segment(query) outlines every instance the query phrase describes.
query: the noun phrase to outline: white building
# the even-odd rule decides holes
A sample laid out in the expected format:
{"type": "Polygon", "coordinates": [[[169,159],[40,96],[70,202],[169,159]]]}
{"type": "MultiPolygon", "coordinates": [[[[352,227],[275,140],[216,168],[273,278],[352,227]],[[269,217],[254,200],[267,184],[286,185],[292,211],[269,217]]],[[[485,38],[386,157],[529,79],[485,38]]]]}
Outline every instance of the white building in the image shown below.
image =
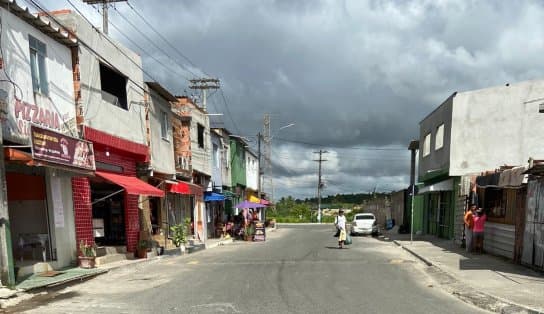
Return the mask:
{"type": "Polygon", "coordinates": [[[75,233],[71,178],[77,171],[92,171],[93,167],[79,168],[70,162],[73,157],[71,150],[76,143],[85,144],[78,139],[72,72],[71,47],[77,46],[77,41],[44,17],[31,14],[14,2],[9,4],[0,3],[2,62],[5,72],[0,70],[0,120],[2,126],[3,144],[8,146],[4,173],[7,184],[7,194],[11,243],[6,243],[2,232],[1,258],[2,284],[14,284],[15,268],[18,276],[68,266],[75,259],[77,247],[75,233]],[[9,261],[8,256],[13,257],[14,265],[9,261]],[[31,133],[31,125],[36,128],[31,133]]]}

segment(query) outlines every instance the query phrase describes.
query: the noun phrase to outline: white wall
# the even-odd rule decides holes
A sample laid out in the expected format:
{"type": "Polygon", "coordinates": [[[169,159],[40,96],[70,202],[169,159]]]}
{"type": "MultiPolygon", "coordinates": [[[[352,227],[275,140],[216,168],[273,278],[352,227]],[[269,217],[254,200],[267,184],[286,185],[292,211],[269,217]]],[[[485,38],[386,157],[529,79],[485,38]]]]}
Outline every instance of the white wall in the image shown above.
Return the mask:
{"type": "Polygon", "coordinates": [[[192,164],[193,169],[204,174],[211,176],[212,172],[211,165],[211,153],[212,149],[209,122],[208,116],[202,111],[196,108],[192,107],[191,114],[191,142],[192,164]],[[204,148],[199,147],[198,142],[198,124],[204,126],[204,148]]]}
{"type": "Polygon", "coordinates": [[[76,260],[76,254],[78,246],[76,242],[74,212],[71,179],[70,174],[59,170],[55,170],[48,168],[46,172],[46,183],[48,210],[51,234],[51,238],[57,253],[57,261],[50,264],[56,269],[69,266],[71,262],[76,260]],[[62,217],[59,215],[55,215],[55,199],[59,200],[57,211],[59,207],[62,212],[62,217]],[[58,191],[51,185],[54,180],[58,180],[58,191]]]}
{"type": "Polygon", "coordinates": [[[151,132],[151,165],[155,171],[166,174],[175,174],[174,148],[173,145],[173,131],[171,123],[173,116],[169,102],[160,96],[154,91],[150,89],[150,112],[149,112],[151,132]],[[161,127],[162,117],[161,111],[167,113],[169,122],[168,135],[166,139],[162,137],[162,131],[161,127]]]}
{"type": "MultiPolygon", "coordinates": [[[[0,90],[7,91],[6,108],[1,108],[0,113],[5,109],[7,115],[0,114],[0,119],[3,129],[3,137],[19,143],[26,144],[28,140],[30,122],[34,123],[57,132],[68,134],[76,137],[74,95],[71,54],[70,48],[57,42],[31,25],[5,10],[0,8],[0,15],[2,26],[1,44],[3,51],[3,64],[11,79],[16,83],[19,88],[14,87],[10,82],[0,82],[0,90]],[[34,96],[30,65],[29,34],[46,45],[46,69],[49,85],[49,97],[34,96]],[[34,116],[34,112],[39,113],[40,110],[57,116],[59,120],[59,127],[55,128],[39,122],[39,114],[34,116]],[[22,113],[16,113],[15,100],[14,96],[15,90],[18,97],[28,104],[38,106],[31,108],[27,117],[22,113]]],[[[0,79],[7,80],[6,76],[0,70],[0,79]]]]}
{"type": "Polygon", "coordinates": [[[128,111],[113,105],[102,99],[99,60],[90,50],[80,43],[80,61],[82,104],[85,118],[85,125],[130,141],[146,145],[144,98],[144,87],[141,56],[110,39],[116,45],[111,44],[103,35],[95,30],[84,20],[74,13],[56,15],[63,24],[72,28],[80,40],[88,45],[101,56],[107,59],[108,63],[112,64],[121,74],[129,79],[127,83],[127,97],[128,111]]]}
{"type": "Polygon", "coordinates": [[[495,87],[474,91],[459,93],[453,99],[450,165],[449,176],[454,176],[494,169],[502,165],[526,165],[529,157],[540,159],[544,157],[544,113],[538,113],[539,104],[544,102],[544,81],[528,81],[506,86],[495,87]]]}
{"type": "Polygon", "coordinates": [[[246,157],[245,163],[246,161],[246,187],[253,190],[257,191],[258,189],[259,168],[258,163],[258,158],[248,151],[247,150],[245,155],[246,157]]]}

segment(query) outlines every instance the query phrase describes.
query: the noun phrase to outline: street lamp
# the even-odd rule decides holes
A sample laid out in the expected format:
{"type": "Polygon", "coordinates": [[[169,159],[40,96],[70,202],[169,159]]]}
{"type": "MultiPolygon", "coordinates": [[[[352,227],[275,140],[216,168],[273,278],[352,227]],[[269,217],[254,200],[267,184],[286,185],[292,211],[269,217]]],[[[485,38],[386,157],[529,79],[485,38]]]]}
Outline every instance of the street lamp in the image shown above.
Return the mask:
{"type": "MultiPolygon", "coordinates": [[[[275,191],[273,181],[273,172],[271,160],[272,140],[281,130],[291,127],[295,125],[295,122],[282,126],[275,131],[273,135],[270,135],[270,128],[268,123],[268,130],[265,129],[265,134],[264,139],[266,151],[265,152],[265,159],[269,173],[268,173],[270,181],[270,185],[272,192],[270,196],[271,201],[274,202],[274,193],[275,191]]],[[[259,157],[259,168],[261,167],[260,156],[259,157]]],[[[258,138],[261,139],[261,135],[259,132],[258,138]]],[[[259,150],[259,156],[260,154],[260,148],[259,150]]],[[[264,182],[264,177],[262,181],[264,182]]]]}

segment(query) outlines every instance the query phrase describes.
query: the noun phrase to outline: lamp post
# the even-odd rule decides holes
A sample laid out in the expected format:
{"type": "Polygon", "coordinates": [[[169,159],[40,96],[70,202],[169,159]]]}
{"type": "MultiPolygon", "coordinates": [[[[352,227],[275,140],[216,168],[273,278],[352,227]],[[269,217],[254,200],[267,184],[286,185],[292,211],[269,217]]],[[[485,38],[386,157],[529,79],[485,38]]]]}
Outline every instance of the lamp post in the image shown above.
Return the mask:
{"type": "MultiPolygon", "coordinates": [[[[270,187],[271,189],[270,199],[274,204],[274,194],[275,190],[273,182],[273,172],[271,159],[272,139],[282,130],[294,126],[295,124],[294,122],[280,127],[276,130],[275,130],[273,135],[271,135],[270,128],[270,117],[267,113],[264,120],[264,131],[263,138],[265,145],[265,154],[264,158],[266,166],[265,169],[267,169],[270,187]]],[[[263,174],[267,173],[265,171],[263,174]]]]}

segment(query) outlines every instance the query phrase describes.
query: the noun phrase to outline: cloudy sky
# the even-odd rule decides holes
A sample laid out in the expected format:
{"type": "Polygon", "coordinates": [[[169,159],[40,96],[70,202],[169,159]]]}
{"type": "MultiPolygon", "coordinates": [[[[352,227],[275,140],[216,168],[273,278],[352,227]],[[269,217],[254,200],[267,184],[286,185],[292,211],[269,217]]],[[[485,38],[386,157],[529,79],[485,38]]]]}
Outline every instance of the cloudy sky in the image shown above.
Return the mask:
{"type": "MultiPolygon", "coordinates": [[[[221,79],[222,90],[210,96],[209,112],[223,113],[226,125],[233,133],[250,137],[262,130],[263,114],[270,113],[274,137],[272,151],[275,198],[288,195],[303,198],[316,196],[317,176],[316,150],[324,149],[323,178],[326,184],[324,194],[398,190],[408,185],[409,163],[408,142],[418,136],[418,123],[452,93],[542,77],[544,38],[544,1],[464,1],[434,0],[423,1],[333,0],[131,0],[110,9],[110,35],[142,55],[145,70],[174,94],[189,93],[187,78],[209,75],[221,79]],[[276,132],[279,128],[292,122],[296,125],[276,132]]],[[[97,9],[76,0],[40,0],[48,10],[67,8],[74,10],[69,1],[82,11],[97,27],[102,25],[97,9]]]]}

